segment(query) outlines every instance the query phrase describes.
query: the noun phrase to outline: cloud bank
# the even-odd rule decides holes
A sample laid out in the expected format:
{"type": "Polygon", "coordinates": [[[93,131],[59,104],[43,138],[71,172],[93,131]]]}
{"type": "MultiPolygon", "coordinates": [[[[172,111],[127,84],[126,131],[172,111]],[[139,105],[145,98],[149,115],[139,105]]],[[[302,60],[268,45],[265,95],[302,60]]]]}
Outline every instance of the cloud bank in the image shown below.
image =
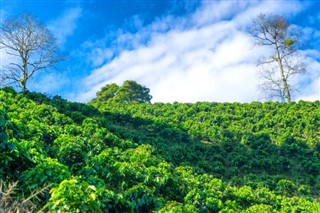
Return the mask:
{"type": "MultiPolygon", "coordinates": [[[[104,29],[106,36],[99,38],[90,35],[91,40],[87,40],[81,45],[76,44],[76,48],[72,53],[80,62],[63,68],[69,72],[62,74],[51,73],[47,75],[38,75],[45,82],[51,82],[32,85],[33,89],[49,93],[55,93],[60,89],[66,98],[76,101],[85,102],[94,98],[97,91],[106,84],[113,83],[121,84],[126,80],[134,80],[150,88],[153,102],[189,102],[206,101],[229,102],[248,102],[261,100],[257,88],[258,82],[256,61],[270,51],[265,47],[254,47],[248,29],[254,17],[261,13],[276,13],[291,18],[312,6],[310,2],[290,1],[200,1],[195,4],[184,1],[175,1],[168,13],[155,18],[153,22],[146,25],[144,17],[137,14],[128,19],[124,26],[116,30],[107,26],[98,26],[104,29]],[[176,13],[180,6],[184,7],[185,14],[176,13]]],[[[303,50],[302,55],[306,56],[307,73],[299,77],[299,83],[302,89],[294,100],[320,100],[320,59],[319,42],[320,34],[319,30],[309,26],[299,26],[304,34],[303,38],[312,40],[312,48],[303,50]]],[[[77,32],[85,21],[85,14],[90,14],[90,9],[83,7],[74,7],[63,11],[57,19],[51,21],[47,24],[58,39],[62,49],[67,48],[70,43],[75,44],[72,39],[76,38],[77,32]]],[[[309,23],[315,23],[320,21],[318,16],[313,16],[309,18],[309,23]]],[[[1,56],[2,62],[8,60],[1,56]]]]}
{"type": "MultiPolygon", "coordinates": [[[[247,102],[259,100],[259,93],[256,86],[258,82],[256,71],[256,60],[269,50],[261,47],[253,47],[250,37],[245,29],[251,24],[253,18],[262,13],[269,13],[275,11],[284,15],[299,12],[303,6],[298,2],[283,2],[279,1],[253,2],[216,1],[212,2],[205,1],[196,11],[186,17],[175,17],[169,16],[163,17],[150,25],[140,29],[137,34],[120,33],[115,43],[119,46],[126,46],[130,43],[131,49],[122,49],[118,55],[103,64],[107,57],[111,57],[112,48],[95,49],[96,57],[92,54],[88,54],[94,65],[98,65],[83,82],[86,90],[77,97],[77,101],[87,101],[95,97],[95,94],[103,85],[114,82],[121,85],[124,80],[132,79],[150,88],[153,96],[153,102],[186,102],[207,101],[230,102],[247,102]]],[[[297,99],[315,100],[320,98],[319,89],[319,75],[315,71],[319,65],[313,58],[309,57],[311,73],[303,77],[310,82],[304,88],[301,95],[297,99]]]]}

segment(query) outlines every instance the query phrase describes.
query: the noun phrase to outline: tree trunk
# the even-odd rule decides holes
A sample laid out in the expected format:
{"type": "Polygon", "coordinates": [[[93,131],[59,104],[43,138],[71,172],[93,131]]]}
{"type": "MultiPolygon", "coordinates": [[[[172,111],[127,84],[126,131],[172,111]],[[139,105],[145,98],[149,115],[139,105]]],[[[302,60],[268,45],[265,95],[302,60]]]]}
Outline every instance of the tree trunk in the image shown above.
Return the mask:
{"type": "Polygon", "coordinates": [[[291,102],[291,98],[289,84],[288,86],[287,79],[285,77],[284,70],[282,62],[281,55],[279,51],[279,47],[277,43],[278,42],[275,42],[277,54],[277,58],[279,69],[281,76],[281,77],[283,84],[285,95],[285,96],[287,100],[287,102],[291,102]]]}
{"type": "Polygon", "coordinates": [[[22,92],[26,92],[27,91],[26,86],[27,81],[28,77],[27,72],[27,61],[23,56],[22,58],[22,76],[19,83],[20,83],[22,90],[22,92]]]}
{"type": "Polygon", "coordinates": [[[20,83],[22,90],[23,93],[27,91],[26,86],[25,80],[23,79],[21,79],[20,83]]]}

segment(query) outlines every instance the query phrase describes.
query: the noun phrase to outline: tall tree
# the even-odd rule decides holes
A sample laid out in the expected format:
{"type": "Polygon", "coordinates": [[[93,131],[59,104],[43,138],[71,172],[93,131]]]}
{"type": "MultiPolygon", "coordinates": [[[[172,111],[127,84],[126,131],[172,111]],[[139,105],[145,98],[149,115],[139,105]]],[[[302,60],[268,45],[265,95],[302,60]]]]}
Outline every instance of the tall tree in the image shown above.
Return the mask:
{"type": "Polygon", "coordinates": [[[255,19],[250,33],[253,37],[256,45],[263,46],[268,46],[272,47],[272,54],[258,62],[258,66],[260,67],[260,74],[263,81],[259,86],[265,96],[272,98],[279,98],[283,101],[290,102],[292,99],[292,93],[294,89],[293,82],[294,78],[296,75],[305,71],[305,67],[299,58],[298,54],[299,50],[299,32],[290,28],[285,18],[278,15],[269,15],[261,14],[255,19]]]}
{"type": "Polygon", "coordinates": [[[53,35],[35,18],[28,13],[24,13],[20,15],[6,20],[1,24],[0,39],[0,48],[5,50],[6,54],[12,56],[12,60],[4,65],[1,69],[2,80],[7,84],[18,83],[23,92],[27,91],[27,82],[36,72],[54,67],[55,64],[63,59],[62,55],[58,52],[57,42],[53,35]]]}

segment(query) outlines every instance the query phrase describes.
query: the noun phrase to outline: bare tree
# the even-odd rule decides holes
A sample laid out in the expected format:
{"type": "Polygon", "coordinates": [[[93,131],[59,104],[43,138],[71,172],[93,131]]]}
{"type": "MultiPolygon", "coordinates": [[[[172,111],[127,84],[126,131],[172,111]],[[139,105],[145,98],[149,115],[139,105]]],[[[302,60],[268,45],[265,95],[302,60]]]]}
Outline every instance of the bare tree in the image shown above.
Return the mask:
{"type": "Polygon", "coordinates": [[[293,82],[294,78],[296,75],[305,71],[305,66],[301,61],[299,55],[299,44],[298,40],[300,36],[298,30],[291,30],[286,20],[282,16],[274,15],[268,15],[261,14],[253,21],[253,27],[250,32],[255,40],[255,44],[261,46],[268,46],[272,47],[272,53],[269,57],[261,59],[258,63],[259,68],[260,66],[260,75],[263,80],[259,87],[264,94],[270,98],[279,98],[283,101],[291,102],[292,98],[292,93],[295,89],[293,82]]]}
{"type": "Polygon", "coordinates": [[[45,27],[32,16],[26,12],[20,15],[4,21],[1,26],[0,37],[0,48],[4,50],[11,58],[11,60],[1,67],[2,80],[7,84],[18,83],[23,92],[27,91],[27,82],[36,72],[54,67],[55,64],[64,59],[58,51],[56,40],[46,27],[45,27]]]}

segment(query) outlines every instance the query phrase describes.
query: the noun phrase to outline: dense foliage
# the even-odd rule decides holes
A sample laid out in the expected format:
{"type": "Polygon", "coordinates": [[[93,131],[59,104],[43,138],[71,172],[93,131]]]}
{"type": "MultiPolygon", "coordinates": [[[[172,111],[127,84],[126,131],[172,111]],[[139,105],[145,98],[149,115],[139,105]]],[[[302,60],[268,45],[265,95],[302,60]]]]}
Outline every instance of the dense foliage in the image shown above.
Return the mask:
{"type": "Polygon", "coordinates": [[[120,86],[118,86],[118,85],[114,83],[103,86],[100,91],[97,92],[97,97],[96,98],[92,100],[92,102],[99,103],[104,102],[102,103],[106,103],[106,102],[111,104],[116,103],[128,104],[133,102],[144,103],[150,103],[152,96],[148,93],[150,93],[150,89],[144,86],[139,84],[135,81],[131,80],[127,80],[120,86]]]}
{"type": "MultiPolygon", "coordinates": [[[[3,183],[8,184],[18,181],[15,199],[22,199],[33,191],[45,187],[49,189],[32,200],[38,211],[59,212],[297,212],[320,212],[320,152],[320,102],[278,103],[273,102],[244,104],[236,103],[219,103],[173,104],[106,101],[97,99],[88,104],[72,103],[57,96],[50,98],[45,95],[36,93],[17,93],[10,88],[3,88],[0,92],[0,178],[3,183]]],[[[0,195],[0,212],[7,212],[0,195]]]]}

